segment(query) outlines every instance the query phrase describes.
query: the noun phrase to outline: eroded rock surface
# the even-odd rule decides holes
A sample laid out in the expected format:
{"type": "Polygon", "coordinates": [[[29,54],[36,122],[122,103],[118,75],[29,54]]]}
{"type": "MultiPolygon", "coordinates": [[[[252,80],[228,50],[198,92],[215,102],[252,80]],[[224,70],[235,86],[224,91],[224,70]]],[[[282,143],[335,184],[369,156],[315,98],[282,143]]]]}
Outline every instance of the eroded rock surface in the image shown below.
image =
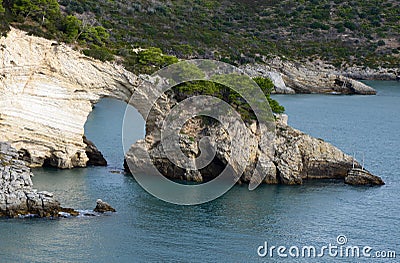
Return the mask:
{"type": "Polygon", "coordinates": [[[116,65],[108,63],[104,63],[87,57],[62,44],[54,45],[54,41],[32,36],[27,36],[23,31],[12,29],[6,38],[0,38],[0,141],[7,141],[18,150],[31,167],[46,165],[62,168],[85,167],[88,163],[89,159],[86,152],[86,145],[83,140],[85,122],[94,105],[103,97],[111,97],[127,102],[137,84],[138,79],[135,75],[116,65]]]}
{"type": "MultiPolygon", "coordinates": [[[[141,78],[127,71],[121,66],[109,63],[104,63],[87,57],[62,44],[54,45],[54,41],[27,35],[23,31],[12,29],[6,38],[0,38],[0,141],[10,142],[13,147],[17,149],[21,159],[29,163],[31,167],[47,165],[63,168],[83,167],[88,165],[87,145],[83,139],[85,122],[95,103],[105,96],[128,102],[133,92],[137,91],[137,95],[147,99],[154,91],[148,86],[138,89],[141,78]]],[[[245,140],[250,154],[250,163],[240,181],[247,182],[252,181],[251,172],[255,163],[260,160],[262,173],[266,176],[261,179],[268,183],[300,184],[305,178],[342,178],[353,160],[331,145],[302,133],[284,124],[278,124],[276,137],[274,143],[274,154],[269,153],[268,146],[257,137],[257,124],[249,136],[238,136],[240,140],[245,140]]],[[[375,94],[374,90],[360,83],[327,71],[315,71],[294,62],[283,62],[278,59],[270,62],[268,66],[259,64],[243,68],[253,76],[266,73],[268,71],[279,72],[270,74],[275,84],[277,93],[312,93],[375,94]]],[[[171,168],[162,157],[158,158],[160,169],[166,170],[169,175],[180,176],[189,180],[203,181],[211,178],[210,171],[215,171],[226,163],[229,152],[224,131],[217,127],[208,129],[208,134],[216,139],[219,144],[213,168],[196,174],[186,171],[177,171],[171,174],[171,168]]],[[[161,103],[155,106],[155,114],[148,119],[146,140],[137,143],[131,152],[137,147],[162,155],[157,146],[159,134],[155,128],[163,119],[163,115],[173,103],[167,96],[162,96],[161,103]]],[[[197,140],[192,140],[190,135],[182,134],[182,142],[188,154],[196,155],[197,140]]],[[[133,105],[141,112],[142,105],[133,105]]],[[[24,200],[22,195],[14,198],[24,200]]],[[[42,199],[49,196],[42,194],[42,199]]],[[[199,131],[204,130],[199,126],[199,131]]]]}
{"type": "MultiPolygon", "coordinates": [[[[276,133],[272,143],[260,141],[259,132],[255,123],[248,126],[250,133],[237,134],[233,135],[240,140],[250,153],[249,163],[238,183],[252,183],[252,180],[260,180],[267,184],[302,184],[304,180],[315,179],[345,179],[354,163],[355,167],[360,167],[357,161],[334,146],[320,139],[314,138],[287,125],[287,115],[277,116],[276,133]],[[254,178],[253,173],[257,162],[259,162],[258,170],[263,178],[254,178]],[[272,146],[272,150],[267,150],[272,146]]],[[[158,170],[165,176],[172,179],[185,180],[199,182],[204,182],[214,179],[224,168],[228,162],[231,151],[229,137],[225,130],[219,125],[206,126],[197,120],[190,120],[183,128],[180,135],[180,146],[185,155],[194,159],[199,155],[199,140],[206,136],[210,137],[212,142],[215,142],[216,150],[216,156],[209,166],[198,171],[180,168],[173,164],[166,156],[162,145],[156,136],[152,135],[151,128],[147,129],[146,140],[142,140],[133,145],[126,157],[133,167],[143,166],[144,153],[148,152],[158,170]]],[[[373,185],[380,185],[379,181],[383,181],[378,177],[374,175],[375,181],[368,180],[373,185]]],[[[362,182],[356,182],[352,180],[356,185],[362,182]]],[[[240,158],[245,158],[243,154],[240,158]]]]}
{"type": "Polygon", "coordinates": [[[365,186],[378,185],[383,185],[385,184],[381,178],[372,174],[368,171],[364,169],[355,168],[355,169],[350,170],[345,179],[345,183],[351,185],[361,185],[365,186]]]}
{"type": "Polygon", "coordinates": [[[275,154],[274,158],[277,170],[278,180],[285,184],[300,184],[307,179],[316,179],[345,178],[349,169],[352,167],[353,161],[359,166],[357,162],[351,157],[332,145],[320,139],[314,138],[304,133],[289,126],[284,122],[278,120],[277,125],[275,143],[275,154]]]}
{"type": "Polygon", "coordinates": [[[88,140],[85,135],[84,137],[83,135],[83,141],[86,145],[86,147],[85,152],[89,160],[86,164],[86,165],[91,166],[107,166],[107,162],[104,157],[103,155],[97,148],[92,141],[88,140]]]}
{"type": "MultiPolygon", "coordinates": [[[[242,66],[243,70],[252,77],[259,76],[269,77],[272,74],[275,86],[275,93],[285,94],[288,93],[322,93],[345,94],[356,94],[371,95],[376,94],[376,91],[372,88],[360,82],[343,75],[346,73],[337,72],[336,69],[329,65],[315,63],[311,64],[311,63],[302,64],[297,62],[285,61],[278,58],[273,59],[269,60],[267,64],[251,64],[242,66]]],[[[349,73],[345,75],[351,76],[349,73]]]]}
{"type": "Polygon", "coordinates": [[[61,208],[59,202],[53,198],[53,194],[45,191],[39,192],[33,188],[32,182],[31,178],[32,174],[30,170],[26,165],[24,161],[18,159],[19,155],[16,149],[12,148],[8,143],[0,142],[0,216],[14,217],[31,214],[43,217],[52,217],[57,216],[61,208]]]}

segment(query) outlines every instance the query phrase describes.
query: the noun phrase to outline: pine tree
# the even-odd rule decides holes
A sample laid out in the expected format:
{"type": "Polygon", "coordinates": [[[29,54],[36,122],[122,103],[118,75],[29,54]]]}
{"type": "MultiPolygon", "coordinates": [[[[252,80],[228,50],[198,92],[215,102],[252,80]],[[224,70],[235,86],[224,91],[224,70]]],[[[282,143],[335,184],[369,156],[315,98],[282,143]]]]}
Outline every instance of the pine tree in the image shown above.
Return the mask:
{"type": "Polygon", "coordinates": [[[52,22],[57,20],[60,16],[60,8],[57,0],[15,0],[11,2],[11,11],[16,15],[20,15],[26,18],[31,17],[35,20],[39,22],[43,25],[46,21],[46,19],[52,22]]]}
{"type": "Polygon", "coordinates": [[[5,11],[5,10],[3,6],[3,0],[0,0],[0,13],[4,13],[5,11]]]}

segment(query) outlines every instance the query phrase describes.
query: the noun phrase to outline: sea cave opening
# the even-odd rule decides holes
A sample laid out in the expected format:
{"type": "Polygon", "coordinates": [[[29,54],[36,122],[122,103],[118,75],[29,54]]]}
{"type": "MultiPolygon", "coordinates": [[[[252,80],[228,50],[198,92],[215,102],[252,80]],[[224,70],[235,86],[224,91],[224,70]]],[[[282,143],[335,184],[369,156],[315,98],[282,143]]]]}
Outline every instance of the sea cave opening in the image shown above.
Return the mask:
{"type": "Polygon", "coordinates": [[[130,177],[121,176],[124,172],[124,153],[122,143],[122,127],[125,111],[128,109],[133,117],[130,133],[125,135],[126,139],[132,144],[139,140],[144,138],[145,123],[142,117],[134,107],[128,105],[123,101],[107,97],[102,99],[94,105],[93,109],[88,116],[84,128],[84,134],[86,138],[92,142],[103,155],[107,162],[107,167],[96,166],[92,166],[82,169],[77,168],[71,169],[58,169],[48,161],[43,167],[33,169],[33,185],[40,191],[48,191],[52,192],[58,201],[65,207],[72,207],[78,209],[92,209],[95,200],[100,199],[105,200],[114,206],[118,211],[122,211],[123,204],[120,200],[132,200],[126,203],[132,203],[133,193],[140,191],[138,187],[130,177]]]}
{"type": "Polygon", "coordinates": [[[123,139],[125,140],[125,145],[129,144],[132,145],[137,141],[144,138],[145,134],[145,122],[139,112],[132,106],[123,101],[111,98],[103,98],[96,104],[94,106],[92,111],[88,117],[84,127],[86,138],[92,142],[103,155],[109,168],[115,170],[123,170],[124,154],[123,139]],[[129,125],[126,126],[123,138],[123,128],[124,116],[127,111],[129,114],[129,125]]]}

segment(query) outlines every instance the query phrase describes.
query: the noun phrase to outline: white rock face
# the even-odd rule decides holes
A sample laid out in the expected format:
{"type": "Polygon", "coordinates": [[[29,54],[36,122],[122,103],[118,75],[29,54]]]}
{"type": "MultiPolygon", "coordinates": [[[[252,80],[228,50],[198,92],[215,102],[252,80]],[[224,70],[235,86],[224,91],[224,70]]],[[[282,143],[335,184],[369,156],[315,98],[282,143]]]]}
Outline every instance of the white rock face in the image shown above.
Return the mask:
{"type": "Polygon", "coordinates": [[[138,83],[138,77],[119,66],[94,60],[83,55],[64,45],[59,45],[53,41],[27,35],[23,31],[12,29],[6,38],[0,38],[0,141],[9,141],[14,147],[25,155],[24,159],[29,161],[32,166],[40,166],[46,164],[62,168],[85,167],[88,160],[85,151],[85,145],[82,138],[84,131],[84,125],[93,105],[104,97],[112,97],[127,102],[138,83]]]}
{"type": "Polygon", "coordinates": [[[284,61],[277,57],[266,62],[266,64],[258,64],[242,66],[242,69],[252,77],[260,76],[269,77],[273,80],[275,87],[275,93],[279,93],[283,94],[290,93],[324,93],[347,94],[356,94],[371,95],[376,94],[376,91],[372,88],[356,80],[346,77],[342,74],[337,72],[332,66],[321,63],[307,63],[303,64],[296,62],[288,61],[284,61]]]}
{"type": "Polygon", "coordinates": [[[274,84],[274,89],[275,89],[274,93],[283,94],[293,94],[296,92],[291,88],[286,86],[286,85],[282,77],[282,74],[276,71],[272,71],[272,70],[269,66],[265,65],[245,65],[240,68],[244,71],[244,72],[253,78],[256,77],[260,76],[261,77],[265,77],[271,79],[274,84]]]}

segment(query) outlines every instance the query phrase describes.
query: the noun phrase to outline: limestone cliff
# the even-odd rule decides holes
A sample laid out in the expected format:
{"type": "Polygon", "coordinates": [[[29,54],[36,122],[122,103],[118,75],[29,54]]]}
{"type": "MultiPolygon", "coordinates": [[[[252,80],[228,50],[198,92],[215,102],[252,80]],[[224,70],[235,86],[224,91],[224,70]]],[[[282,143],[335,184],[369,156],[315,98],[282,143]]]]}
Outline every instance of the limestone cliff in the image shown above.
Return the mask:
{"type": "Polygon", "coordinates": [[[86,145],[83,139],[84,125],[94,104],[103,97],[112,97],[124,101],[128,101],[138,80],[136,76],[119,66],[108,63],[103,63],[82,55],[68,47],[45,39],[26,35],[23,31],[12,29],[8,34],[7,38],[0,38],[0,141],[10,142],[23,156],[24,160],[28,161],[32,167],[46,165],[62,168],[85,167],[89,161],[86,152],[86,145]]]}

